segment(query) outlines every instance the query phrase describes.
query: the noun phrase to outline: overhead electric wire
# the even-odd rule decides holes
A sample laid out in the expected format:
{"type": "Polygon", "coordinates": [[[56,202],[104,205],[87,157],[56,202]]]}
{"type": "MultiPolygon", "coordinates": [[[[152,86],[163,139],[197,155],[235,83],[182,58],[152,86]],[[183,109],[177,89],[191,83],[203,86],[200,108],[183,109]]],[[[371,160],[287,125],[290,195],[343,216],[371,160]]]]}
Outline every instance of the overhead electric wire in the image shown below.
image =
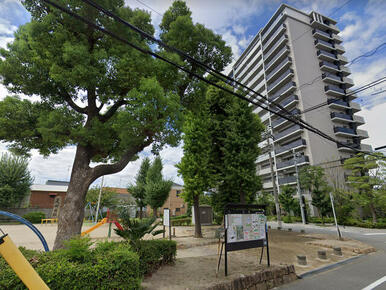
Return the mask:
{"type": "MultiPolygon", "coordinates": [[[[304,128],[321,136],[326,139],[331,141],[343,147],[346,147],[358,152],[366,154],[370,154],[371,153],[364,152],[340,142],[319,130],[307,124],[303,124],[297,119],[293,119],[279,112],[274,111],[268,107],[263,106],[260,102],[258,103],[238,93],[210,81],[204,77],[199,75],[180,65],[171,61],[164,57],[157,54],[152,51],[144,49],[126,40],[105,28],[101,27],[98,25],[70,10],[49,0],[42,0],[69,15],[83,22],[108,35],[120,41],[141,52],[152,56],[178,68],[179,69],[191,75],[204,82],[222,90],[252,104],[270,112],[296,124],[303,128],[304,128]]],[[[219,75],[224,75],[221,73],[217,72],[210,68],[212,70],[219,75]]],[[[136,30],[141,30],[134,26],[136,30]]],[[[235,80],[231,79],[233,82],[237,82],[235,80]]],[[[157,40],[158,43],[162,41],[157,40]]],[[[178,50],[175,47],[174,50],[178,50]]],[[[259,94],[260,96],[265,97],[259,94]]],[[[188,57],[192,59],[194,58],[188,57]]],[[[83,0],[88,1],[90,0],[83,0]]],[[[197,62],[196,60],[193,61],[197,62]]]]}

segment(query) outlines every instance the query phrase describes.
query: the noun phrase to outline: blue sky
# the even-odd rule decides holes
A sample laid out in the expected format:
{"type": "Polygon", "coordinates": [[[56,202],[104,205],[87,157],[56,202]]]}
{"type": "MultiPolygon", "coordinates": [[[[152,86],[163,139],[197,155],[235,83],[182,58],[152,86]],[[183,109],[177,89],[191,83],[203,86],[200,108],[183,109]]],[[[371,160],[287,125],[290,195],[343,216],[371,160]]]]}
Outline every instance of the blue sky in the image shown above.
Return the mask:
{"type": "MultiPolygon", "coordinates": [[[[316,0],[312,1],[304,0],[292,0],[283,2],[308,13],[313,10],[337,20],[341,31],[340,35],[344,40],[343,44],[346,50],[345,56],[350,60],[374,49],[386,41],[386,1],[380,0],[369,1],[359,0],[316,0]]],[[[199,22],[219,33],[232,49],[235,59],[239,56],[253,37],[266,23],[283,1],[271,0],[193,0],[187,2],[192,11],[194,21],[199,22]]],[[[370,137],[363,142],[369,144],[374,147],[386,145],[386,92],[381,93],[386,87],[386,82],[359,94],[360,98],[356,100],[363,108],[359,115],[364,116],[367,124],[359,128],[368,130],[370,137]]],[[[42,183],[47,179],[68,179],[74,155],[74,147],[68,147],[57,155],[44,159],[34,151],[30,167],[37,183],[42,183]]],[[[14,32],[18,26],[29,21],[30,16],[19,0],[0,0],[0,47],[5,47],[7,42],[12,41],[14,32]]],[[[360,59],[350,66],[355,85],[354,89],[386,75],[386,44],[372,56],[360,59]]],[[[165,10],[169,7],[172,1],[160,0],[124,0],[129,7],[144,9],[151,12],[153,24],[157,27],[165,10]],[[156,11],[153,11],[142,4],[143,2],[156,11]]],[[[181,182],[174,166],[180,159],[182,155],[181,148],[167,148],[160,154],[164,161],[164,174],[177,182],[181,182]]],[[[124,186],[133,179],[141,161],[137,160],[120,173],[106,178],[107,185],[124,186]]],[[[7,93],[6,89],[0,85],[0,99],[4,98],[7,93]]],[[[1,144],[0,151],[5,151],[5,145],[1,144]]],[[[150,153],[147,149],[145,154],[150,153]]]]}

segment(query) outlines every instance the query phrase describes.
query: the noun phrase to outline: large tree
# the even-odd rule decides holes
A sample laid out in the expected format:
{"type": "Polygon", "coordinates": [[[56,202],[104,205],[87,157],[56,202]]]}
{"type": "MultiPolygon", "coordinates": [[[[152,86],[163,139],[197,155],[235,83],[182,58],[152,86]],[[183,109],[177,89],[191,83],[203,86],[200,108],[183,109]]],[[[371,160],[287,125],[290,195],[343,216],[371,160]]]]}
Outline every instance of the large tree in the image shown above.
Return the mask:
{"type": "Polygon", "coordinates": [[[100,187],[93,187],[88,190],[86,197],[86,202],[90,202],[93,205],[97,205],[99,199],[99,195],[101,194],[100,201],[100,207],[98,208],[102,209],[104,207],[106,207],[112,209],[116,207],[117,206],[119,202],[117,193],[107,188],[102,188],[102,192],[100,192],[100,187]]]}
{"type": "Polygon", "coordinates": [[[162,175],[162,161],[158,155],[153,162],[148,170],[146,178],[145,193],[145,202],[153,209],[153,215],[156,219],[157,215],[157,209],[162,206],[163,206],[169,195],[173,182],[169,180],[164,179],[162,175]]]}
{"type": "Polygon", "coordinates": [[[128,192],[135,198],[137,206],[140,208],[139,216],[141,220],[143,217],[143,209],[146,205],[145,196],[146,198],[146,188],[145,190],[146,183],[146,179],[148,171],[150,167],[150,159],[146,157],[147,158],[144,158],[141,164],[140,168],[136,177],[135,184],[130,184],[128,187],[128,192]]]}
{"type": "Polygon", "coordinates": [[[331,191],[331,187],[329,186],[322,167],[318,166],[305,166],[300,169],[299,175],[299,179],[301,188],[307,190],[311,193],[312,201],[311,203],[317,208],[323,222],[323,217],[332,212],[330,197],[329,196],[329,191],[331,191]]]}
{"type": "Polygon", "coordinates": [[[33,179],[28,168],[28,159],[16,156],[14,156],[6,153],[1,155],[0,162],[0,208],[12,207],[18,205],[29,192],[33,179]]]}
{"type": "MultiPolygon", "coordinates": [[[[201,86],[190,74],[186,74],[156,59],[137,51],[130,47],[54,8],[36,0],[25,0],[24,4],[32,17],[30,22],[18,28],[13,42],[0,51],[0,77],[11,93],[22,93],[28,97],[39,97],[37,101],[21,100],[15,97],[8,97],[0,103],[0,140],[8,142],[11,150],[26,154],[32,149],[37,149],[45,156],[56,153],[67,145],[76,145],[76,152],[66,199],[59,217],[58,230],[54,248],[62,247],[64,241],[81,232],[86,194],[90,184],[101,176],[119,172],[146,147],[153,144],[153,149],[158,150],[165,144],[177,145],[180,133],[182,104],[194,109],[194,101],[199,102],[201,86]],[[92,167],[92,161],[102,163],[92,167]]],[[[181,16],[188,25],[181,28],[181,35],[194,26],[189,13],[175,11],[168,27],[162,30],[163,39],[171,44],[176,42],[190,48],[189,52],[208,65],[221,70],[230,61],[230,50],[219,36],[208,30],[195,30],[195,39],[181,38],[176,32],[181,16]]],[[[91,21],[108,29],[144,49],[155,49],[144,38],[112,19],[105,16],[79,0],[62,0],[59,4],[91,21]]],[[[154,33],[149,13],[125,7],[122,0],[99,1],[103,7],[150,34],[154,33]]],[[[202,76],[205,72],[196,68],[187,60],[161,50],[161,54],[190,68],[202,76]]],[[[172,5],[172,9],[177,5],[183,5],[179,2],[172,5]]]]}
{"type": "Polygon", "coordinates": [[[177,165],[178,173],[182,175],[184,182],[184,187],[183,198],[189,204],[193,204],[195,215],[195,238],[202,238],[201,224],[199,212],[200,198],[204,193],[204,191],[208,191],[212,183],[213,177],[213,173],[211,169],[210,163],[211,141],[209,137],[210,121],[207,108],[204,106],[200,111],[195,114],[191,113],[186,116],[183,130],[184,134],[183,139],[184,142],[183,149],[184,154],[179,164],[177,165]]]}
{"type": "Polygon", "coordinates": [[[288,185],[285,185],[281,187],[281,192],[279,196],[279,199],[280,203],[286,212],[288,216],[288,219],[290,223],[292,222],[291,217],[291,211],[294,210],[297,205],[297,203],[293,196],[296,192],[295,188],[288,185]]]}
{"type": "Polygon", "coordinates": [[[360,153],[355,156],[346,160],[344,163],[344,168],[350,170],[348,178],[348,185],[355,190],[351,193],[354,201],[358,205],[369,209],[372,215],[373,223],[377,223],[377,208],[383,213],[386,209],[386,163],[384,160],[384,155],[381,153],[375,153],[372,155],[367,155],[360,153]]]}

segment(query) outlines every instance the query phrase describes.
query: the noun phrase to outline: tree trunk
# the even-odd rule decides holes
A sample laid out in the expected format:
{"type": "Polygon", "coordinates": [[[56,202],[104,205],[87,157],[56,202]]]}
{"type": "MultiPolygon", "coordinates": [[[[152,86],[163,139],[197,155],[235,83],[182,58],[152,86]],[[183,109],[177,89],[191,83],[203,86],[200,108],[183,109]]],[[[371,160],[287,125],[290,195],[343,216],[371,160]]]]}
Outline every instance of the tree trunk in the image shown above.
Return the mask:
{"type": "Polygon", "coordinates": [[[201,238],[203,237],[202,234],[200,217],[199,206],[199,195],[195,194],[193,198],[194,213],[195,219],[195,238],[201,238]]]}
{"type": "Polygon", "coordinates": [[[143,217],[143,212],[142,207],[140,207],[139,218],[142,219],[143,217]]]}
{"type": "Polygon", "coordinates": [[[157,218],[157,208],[153,208],[153,217],[156,218],[157,218]]]}
{"type": "Polygon", "coordinates": [[[370,207],[371,215],[372,213],[373,224],[377,223],[377,218],[375,209],[373,205],[374,204],[370,204],[369,209],[370,207]]]}
{"type": "Polygon", "coordinates": [[[240,202],[241,204],[245,204],[246,203],[245,200],[245,194],[242,190],[240,193],[240,202]]]}
{"type": "Polygon", "coordinates": [[[84,217],[85,199],[89,185],[93,182],[91,175],[90,169],[88,165],[90,161],[88,157],[86,149],[78,145],[76,155],[74,160],[70,183],[64,201],[62,208],[61,208],[58,220],[58,226],[57,233],[54,245],[54,249],[64,248],[63,242],[81,233],[81,229],[84,217]]]}

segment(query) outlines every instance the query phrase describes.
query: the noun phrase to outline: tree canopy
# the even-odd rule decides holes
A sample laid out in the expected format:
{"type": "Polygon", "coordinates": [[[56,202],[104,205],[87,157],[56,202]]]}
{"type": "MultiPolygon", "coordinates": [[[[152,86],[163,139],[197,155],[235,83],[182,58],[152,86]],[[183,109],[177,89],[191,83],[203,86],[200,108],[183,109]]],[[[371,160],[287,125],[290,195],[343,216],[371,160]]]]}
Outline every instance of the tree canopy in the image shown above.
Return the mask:
{"type": "MultiPolygon", "coordinates": [[[[142,53],[51,6],[36,0],[26,0],[22,2],[31,15],[31,21],[19,27],[15,34],[15,39],[6,48],[0,50],[0,77],[11,93],[37,97],[35,101],[12,96],[0,102],[0,140],[8,143],[11,150],[27,155],[31,149],[36,149],[45,156],[55,153],[69,145],[76,145],[76,152],[68,192],[59,219],[55,248],[64,246],[62,241],[80,233],[84,214],[83,209],[87,190],[90,184],[102,175],[112,174],[120,171],[146,147],[152,144],[154,152],[160,150],[164,144],[177,145],[180,137],[184,109],[194,110],[194,105],[200,102],[202,83],[194,80],[191,74],[187,74],[159,60],[142,53]],[[91,168],[92,162],[103,162],[91,168]]],[[[160,36],[169,44],[174,44],[212,67],[221,70],[230,62],[231,52],[219,35],[192,21],[189,10],[183,1],[175,1],[170,8],[171,18],[167,12],[160,36]],[[188,34],[188,38],[181,37],[188,34]]],[[[60,5],[117,34],[143,49],[158,50],[137,33],[79,0],[62,0],[60,5]]],[[[153,34],[155,30],[151,23],[150,13],[127,7],[122,0],[104,1],[100,5],[149,34],[153,34]]],[[[205,73],[187,60],[160,48],[159,53],[201,75],[205,73]]]]}
{"type": "Polygon", "coordinates": [[[291,211],[296,209],[294,208],[297,207],[298,204],[294,198],[295,197],[293,197],[296,191],[295,188],[288,185],[285,185],[281,187],[281,194],[279,195],[279,199],[280,203],[288,215],[289,219],[289,222],[291,222],[291,211]]]}
{"type": "MultiPolygon", "coordinates": [[[[111,209],[117,206],[119,202],[117,198],[117,193],[107,188],[102,188],[102,191],[100,203],[100,208],[106,207],[111,209]]],[[[92,205],[96,205],[98,201],[100,191],[100,187],[93,187],[88,190],[86,197],[86,202],[90,202],[92,205]]]]}
{"type": "Polygon", "coordinates": [[[6,153],[1,155],[0,162],[0,208],[5,208],[14,206],[18,205],[29,192],[33,181],[33,179],[28,168],[28,159],[12,155],[6,153]]]}
{"type": "Polygon", "coordinates": [[[147,184],[146,180],[147,176],[150,166],[150,159],[146,157],[147,158],[144,158],[142,162],[138,173],[136,177],[135,184],[132,184],[128,186],[128,192],[135,198],[137,206],[140,208],[140,219],[142,219],[143,215],[142,210],[144,209],[142,208],[146,206],[146,184],[147,184]]]}

